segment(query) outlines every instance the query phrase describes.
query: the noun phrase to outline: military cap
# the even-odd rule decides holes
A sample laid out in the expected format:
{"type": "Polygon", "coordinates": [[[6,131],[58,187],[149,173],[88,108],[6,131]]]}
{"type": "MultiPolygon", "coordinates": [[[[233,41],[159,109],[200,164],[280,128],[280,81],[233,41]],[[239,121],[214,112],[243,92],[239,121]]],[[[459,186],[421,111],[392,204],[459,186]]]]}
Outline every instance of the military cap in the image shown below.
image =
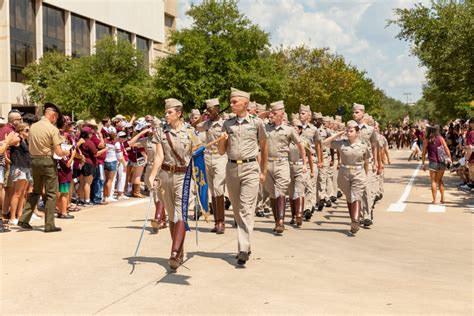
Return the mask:
{"type": "Polygon", "coordinates": [[[327,116],[325,116],[322,118],[324,123],[330,122],[331,120],[331,118],[327,116]]]}
{"type": "Polygon", "coordinates": [[[184,105],[178,100],[173,98],[169,98],[165,100],[165,108],[166,110],[172,108],[178,107],[182,107],[184,105]]]}
{"type": "Polygon", "coordinates": [[[299,119],[299,114],[295,113],[292,113],[291,115],[291,119],[292,121],[296,119],[300,120],[299,119]]]}
{"type": "Polygon", "coordinates": [[[285,109],[284,104],[284,102],[282,101],[277,101],[270,104],[270,106],[272,111],[283,110],[285,109]]]}
{"type": "Polygon", "coordinates": [[[357,121],[356,123],[354,120],[351,120],[347,122],[347,128],[353,128],[358,127],[357,121]]]}
{"type": "Polygon", "coordinates": [[[336,115],[335,118],[336,121],[341,122],[342,122],[342,117],[338,115],[336,115]]]}
{"type": "Polygon", "coordinates": [[[299,110],[300,113],[302,111],[311,112],[311,109],[309,105],[305,105],[301,104],[299,110]]]}
{"type": "Polygon", "coordinates": [[[250,99],[250,93],[246,92],[240,90],[235,88],[231,88],[231,93],[230,97],[242,97],[248,99],[250,99]]]}
{"type": "Polygon", "coordinates": [[[197,109],[192,109],[191,111],[191,115],[192,117],[199,116],[201,115],[199,110],[197,109]]]}
{"type": "Polygon", "coordinates": [[[361,110],[365,111],[365,106],[363,104],[353,103],[353,110],[361,110]]]}
{"type": "Polygon", "coordinates": [[[295,126],[303,126],[302,122],[297,118],[293,118],[291,122],[292,125],[295,126]]]}
{"type": "Polygon", "coordinates": [[[316,119],[322,119],[323,117],[322,113],[320,112],[314,112],[313,114],[313,118],[316,119]]]}
{"type": "Polygon", "coordinates": [[[265,112],[266,110],[266,104],[262,104],[256,103],[256,105],[257,111],[261,112],[265,112]]]}
{"type": "Polygon", "coordinates": [[[250,101],[247,107],[249,109],[256,109],[257,107],[256,102],[252,101],[251,103],[250,101]]]}
{"type": "Polygon", "coordinates": [[[213,98],[215,99],[209,99],[205,101],[206,105],[206,108],[209,109],[215,106],[219,106],[219,99],[217,98],[213,98]]]}

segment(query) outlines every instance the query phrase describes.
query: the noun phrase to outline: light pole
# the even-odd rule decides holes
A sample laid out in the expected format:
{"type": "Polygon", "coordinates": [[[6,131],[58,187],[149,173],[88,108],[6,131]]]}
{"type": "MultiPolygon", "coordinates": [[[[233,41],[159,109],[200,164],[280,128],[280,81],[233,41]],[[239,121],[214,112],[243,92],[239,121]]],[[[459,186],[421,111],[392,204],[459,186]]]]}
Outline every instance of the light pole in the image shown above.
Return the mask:
{"type": "Polygon", "coordinates": [[[406,104],[408,107],[409,103],[409,96],[413,93],[404,93],[402,94],[406,96],[406,104]]]}

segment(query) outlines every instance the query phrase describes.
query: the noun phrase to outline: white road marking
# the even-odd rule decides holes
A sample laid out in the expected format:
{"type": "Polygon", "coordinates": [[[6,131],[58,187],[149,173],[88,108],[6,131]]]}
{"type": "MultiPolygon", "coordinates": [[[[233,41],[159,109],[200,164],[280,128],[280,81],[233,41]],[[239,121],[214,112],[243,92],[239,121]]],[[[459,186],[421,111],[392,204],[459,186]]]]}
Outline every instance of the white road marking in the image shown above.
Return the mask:
{"type": "Polygon", "coordinates": [[[415,179],[421,167],[421,162],[419,162],[417,167],[414,171],[404,191],[399,200],[395,203],[391,204],[387,210],[389,212],[402,212],[404,211],[406,207],[406,203],[405,202],[407,199],[412,188],[415,179]]]}
{"type": "Polygon", "coordinates": [[[443,204],[430,204],[429,207],[428,212],[433,213],[442,213],[446,212],[446,206],[443,204]]]}
{"type": "Polygon", "coordinates": [[[469,210],[470,208],[471,213],[474,213],[474,205],[468,205],[469,210]]]}
{"type": "Polygon", "coordinates": [[[145,203],[149,201],[148,198],[144,198],[146,199],[141,199],[129,201],[123,203],[117,204],[116,205],[116,206],[121,207],[126,207],[140,204],[145,203]]]}

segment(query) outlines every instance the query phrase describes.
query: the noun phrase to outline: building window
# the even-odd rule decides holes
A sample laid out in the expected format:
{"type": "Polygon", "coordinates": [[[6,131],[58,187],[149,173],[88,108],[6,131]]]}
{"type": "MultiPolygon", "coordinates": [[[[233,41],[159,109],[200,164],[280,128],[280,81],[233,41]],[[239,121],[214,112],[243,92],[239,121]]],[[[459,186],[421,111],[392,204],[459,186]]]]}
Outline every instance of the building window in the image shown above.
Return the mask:
{"type": "Polygon", "coordinates": [[[112,35],[112,31],[111,27],[106,25],[99,22],[96,22],[96,40],[98,40],[108,35],[110,36],[112,35]]]}
{"type": "Polygon", "coordinates": [[[90,54],[90,23],[88,19],[79,16],[74,14],[72,14],[71,26],[72,30],[71,29],[72,39],[72,57],[78,57],[90,54]]]}
{"type": "Polygon", "coordinates": [[[165,15],[165,26],[169,28],[173,28],[175,18],[173,16],[166,14],[165,15]]]}
{"type": "Polygon", "coordinates": [[[43,48],[44,52],[57,51],[64,53],[65,51],[65,20],[64,11],[45,4],[43,4],[43,48]]]}
{"type": "Polygon", "coordinates": [[[129,41],[131,44],[132,40],[132,34],[129,32],[123,30],[117,29],[117,38],[125,39],[129,41]]]}
{"type": "Polygon", "coordinates": [[[23,82],[25,78],[22,71],[27,65],[35,60],[36,41],[35,36],[35,0],[10,0],[10,41],[11,71],[11,82],[23,82]]]}
{"type": "Polygon", "coordinates": [[[136,45],[137,49],[141,51],[143,53],[144,59],[144,63],[147,68],[149,65],[149,41],[145,38],[138,36],[136,38],[136,45]]]}

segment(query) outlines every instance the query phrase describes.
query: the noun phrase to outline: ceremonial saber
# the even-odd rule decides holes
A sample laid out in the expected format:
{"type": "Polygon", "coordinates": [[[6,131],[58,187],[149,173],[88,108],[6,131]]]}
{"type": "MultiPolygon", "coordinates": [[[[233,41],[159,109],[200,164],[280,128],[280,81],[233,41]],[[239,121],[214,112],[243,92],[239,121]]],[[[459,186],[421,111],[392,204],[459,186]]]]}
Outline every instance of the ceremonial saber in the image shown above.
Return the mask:
{"type": "Polygon", "coordinates": [[[145,231],[149,216],[151,206],[151,202],[153,198],[151,193],[150,196],[148,207],[146,214],[146,217],[143,225],[138,243],[134,254],[134,257],[136,257],[143,238],[144,232],[145,231]]]}

